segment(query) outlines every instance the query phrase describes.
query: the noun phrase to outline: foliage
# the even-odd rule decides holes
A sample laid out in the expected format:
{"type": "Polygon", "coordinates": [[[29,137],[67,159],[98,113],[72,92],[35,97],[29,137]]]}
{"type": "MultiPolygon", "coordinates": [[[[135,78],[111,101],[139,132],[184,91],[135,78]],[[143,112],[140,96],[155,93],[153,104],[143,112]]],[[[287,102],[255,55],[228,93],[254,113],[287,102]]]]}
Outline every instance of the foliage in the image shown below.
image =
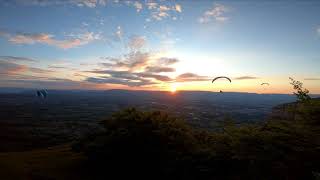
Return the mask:
{"type": "Polygon", "coordinates": [[[304,88],[303,87],[303,83],[299,81],[295,80],[294,79],[290,77],[291,83],[290,83],[293,87],[293,88],[296,92],[293,93],[297,96],[298,101],[302,102],[306,102],[310,101],[311,98],[310,97],[308,94],[309,92],[310,91],[304,88]]]}
{"type": "Polygon", "coordinates": [[[85,153],[95,169],[98,176],[105,177],[107,172],[117,176],[130,174],[131,177],[158,179],[315,179],[320,171],[320,100],[312,100],[307,104],[298,104],[295,109],[298,118],[293,119],[271,119],[263,125],[243,125],[237,126],[230,120],[226,121],[222,131],[211,132],[193,128],[181,120],[162,112],[142,112],[132,108],[115,114],[109,119],[102,122],[105,128],[105,132],[87,137],[75,145],[74,149],[85,153]]]}

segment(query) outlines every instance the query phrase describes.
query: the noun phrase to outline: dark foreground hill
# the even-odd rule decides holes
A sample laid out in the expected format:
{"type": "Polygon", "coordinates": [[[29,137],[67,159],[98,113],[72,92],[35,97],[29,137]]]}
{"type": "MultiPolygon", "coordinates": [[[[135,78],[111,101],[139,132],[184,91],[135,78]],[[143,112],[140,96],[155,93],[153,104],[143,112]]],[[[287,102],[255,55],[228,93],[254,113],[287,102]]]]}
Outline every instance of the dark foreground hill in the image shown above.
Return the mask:
{"type": "Polygon", "coordinates": [[[213,179],[224,180],[243,179],[247,180],[264,179],[288,179],[292,180],[309,179],[320,179],[320,99],[304,103],[294,103],[281,106],[274,109],[275,114],[269,120],[262,124],[235,124],[231,119],[226,119],[220,129],[214,132],[192,127],[183,120],[159,111],[143,112],[132,108],[115,114],[101,123],[103,130],[98,132],[93,132],[73,144],[71,149],[68,145],[61,147],[17,153],[0,153],[0,176],[9,179],[117,179],[125,178],[137,179],[213,179]]]}

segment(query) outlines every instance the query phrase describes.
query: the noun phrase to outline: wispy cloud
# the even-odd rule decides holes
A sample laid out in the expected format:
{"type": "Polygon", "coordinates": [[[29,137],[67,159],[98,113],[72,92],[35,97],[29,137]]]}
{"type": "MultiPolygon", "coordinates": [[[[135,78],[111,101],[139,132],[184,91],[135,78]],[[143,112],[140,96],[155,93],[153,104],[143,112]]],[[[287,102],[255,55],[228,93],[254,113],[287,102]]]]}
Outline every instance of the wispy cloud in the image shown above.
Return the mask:
{"type": "Polygon", "coordinates": [[[319,26],[316,31],[319,36],[320,34],[320,26],[319,26]]]}
{"type": "MultiPolygon", "coordinates": [[[[152,53],[148,52],[143,52],[140,50],[136,51],[132,50],[127,54],[123,55],[122,57],[116,58],[113,57],[101,58],[106,61],[99,64],[102,69],[96,69],[83,72],[88,73],[92,75],[88,77],[87,76],[86,81],[93,83],[106,84],[118,84],[130,86],[142,86],[153,85],[161,83],[170,82],[174,80],[166,75],[163,74],[167,73],[174,72],[176,68],[169,67],[172,65],[180,61],[175,58],[163,57],[159,57],[152,53]]],[[[135,43],[137,40],[140,44],[140,40],[133,38],[135,43]]],[[[130,45],[136,47],[141,47],[141,45],[130,45]]]]}
{"type": "Polygon", "coordinates": [[[19,4],[28,5],[46,6],[59,5],[75,5],[81,7],[85,7],[94,8],[99,5],[104,6],[107,4],[107,0],[13,0],[13,2],[15,2],[19,4]]]}
{"type": "Polygon", "coordinates": [[[22,65],[10,62],[2,61],[0,61],[0,72],[1,76],[5,76],[4,75],[8,76],[16,74],[27,71],[28,69],[29,68],[25,65],[22,65]]]}
{"type": "Polygon", "coordinates": [[[224,22],[228,20],[230,18],[226,16],[226,14],[229,10],[229,8],[224,5],[216,3],[215,3],[212,8],[204,12],[203,14],[198,20],[200,23],[205,24],[213,21],[218,22],[224,22]]]}
{"type": "Polygon", "coordinates": [[[91,83],[106,84],[117,84],[133,87],[137,87],[150,85],[157,84],[153,82],[148,80],[135,81],[131,81],[117,78],[102,78],[90,77],[86,79],[86,81],[91,83]]]}
{"type": "Polygon", "coordinates": [[[248,80],[255,79],[259,79],[259,77],[251,76],[239,76],[241,77],[236,77],[233,79],[238,80],[248,80]]]}
{"type": "Polygon", "coordinates": [[[0,60],[4,61],[19,62],[38,62],[38,61],[33,59],[24,57],[10,56],[0,56],[0,60]]]}
{"type": "Polygon", "coordinates": [[[206,76],[202,76],[197,74],[191,73],[183,73],[176,77],[176,81],[179,82],[185,82],[200,81],[207,81],[211,79],[210,77],[206,76]]]}
{"type": "Polygon", "coordinates": [[[178,4],[175,5],[175,10],[180,13],[182,12],[182,6],[178,4]]]}
{"type": "Polygon", "coordinates": [[[75,48],[73,47],[81,46],[87,44],[96,40],[100,40],[102,35],[91,32],[85,32],[87,33],[80,34],[70,39],[55,39],[54,35],[49,34],[45,33],[21,33],[13,34],[7,33],[7,35],[3,36],[2,34],[2,37],[8,38],[8,41],[14,44],[33,44],[37,43],[46,44],[52,46],[53,46],[64,49],[75,48]]]}
{"type": "Polygon", "coordinates": [[[139,12],[143,9],[143,5],[139,2],[137,1],[136,0],[133,4],[136,9],[137,12],[139,12]]]}
{"type": "Polygon", "coordinates": [[[159,64],[165,66],[167,66],[175,64],[179,62],[180,61],[176,58],[174,58],[162,57],[158,59],[157,62],[159,64]]]}
{"type": "Polygon", "coordinates": [[[136,36],[132,36],[129,41],[128,45],[131,50],[138,50],[142,48],[144,45],[145,47],[146,42],[146,38],[144,36],[140,36],[134,35],[136,36]]]}
{"type": "Polygon", "coordinates": [[[150,54],[139,51],[134,51],[136,52],[131,52],[128,54],[124,55],[124,57],[116,58],[106,58],[108,59],[110,63],[103,64],[106,65],[110,68],[120,68],[132,71],[140,70],[147,66],[150,60],[150,54]]]}
{"type": "Polygon", "coordinates": [[[320,81],[320,78],[306,78],[303,80],[312,81],[320,81]]]}
{"type": "Polygon", "coordinates": [[[170,72],[175,72],[175,68],[167,67],[151,66],[147,66],[145,69],[146,72],[155,73],[170,72]]]}
{"type": "MultiPolygon", "coordinates": [[[[162,4],[153,3],[149,3],[148,6],[148,7],[151,11],[151,18],[159,21],[168,18],[172,16],[171,14],[175,12],[176,13],[181,13],[182,11],[182,6],[178,4],[176,4],[173,6],[166,5],[162,4]]],[[[150,21],[150,19],[146,20],[149,21],[150,21]]]]}
{"type": "Polygon", "coordinates": [[[164,81],[171,81],[171,79],[167,76],[148,73],[135,73],[128,71],[124,71],[104,70],[92,70],[94,71],[89,71],[87,72],[103,75],[103,76],[94,77],[90,77],[86,78],[86,81],[93,83],[97,83],[104,84],[102,83],[111,84],[118,84],[130,86],[143,86],[156,84],[158,83],[153,80],[164,81]]]}
{"type": "Polygon", "coordinates": [[[0,79],[0,86],[5,87],[14,87],[35,88],[41,88],[41,89],[45,87],[47,89],[84,89],[82,88],[90,89],[94,89],[96,88],[95,84],[90,83],[86,82],[76,81],[65,79],[54,78],[54,79],[47,78],[29,77],[28,78],[20,79],[0,79]]]}
{"type": "Polygon", "coordinates": [[[43,75],[54,72],[54,71],[46,69],[36,68],[38,67],[33,67],[23,64],[19,64],[19,63],[6,60],[0,59],[0,73],[2,77],[2,78],[6,78],[19,75],[20,76],[26,75],[32,73],[41,74],[43,75]]]}

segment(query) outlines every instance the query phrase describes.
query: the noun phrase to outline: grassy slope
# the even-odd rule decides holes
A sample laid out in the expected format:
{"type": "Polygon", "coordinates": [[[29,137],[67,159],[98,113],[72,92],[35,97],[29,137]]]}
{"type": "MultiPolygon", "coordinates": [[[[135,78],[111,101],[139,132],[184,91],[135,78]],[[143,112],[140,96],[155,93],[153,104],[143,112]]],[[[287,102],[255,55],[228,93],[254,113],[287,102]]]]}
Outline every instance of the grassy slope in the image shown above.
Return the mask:
{"type": "Polygon", "coordinates": [[[72,152],[70,146],[66,145],[62,146],[53,147],[49,149],[35,150],[32,151],[20,152],[0,153],[0,175],[1,179],[11,180],[40,179],[49,179],[47,180],[56,179],[89,179],[85,174],[81,174],[81,169],[84,168],[81,163],[86,158],[80,154],[72,152]]]}

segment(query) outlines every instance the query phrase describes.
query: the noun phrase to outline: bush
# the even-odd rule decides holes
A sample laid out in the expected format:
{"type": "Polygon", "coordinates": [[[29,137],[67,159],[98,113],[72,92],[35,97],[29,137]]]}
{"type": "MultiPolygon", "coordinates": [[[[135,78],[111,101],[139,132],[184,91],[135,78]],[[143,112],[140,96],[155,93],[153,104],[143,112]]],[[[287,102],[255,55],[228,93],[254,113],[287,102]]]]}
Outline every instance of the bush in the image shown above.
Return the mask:
{"type": "Polygon", "coordinates": [[[116,176],[120,177],[127,176],[143,179],[314,179],[320,173],[320,125],[319,121],[320,109],[320,100],[311,100],[308,104],[301,103],[295,106],[294,113],[298,115],[296,119],[273,119],[262,125],[243,125],[237,126],[231,122],[225,124],[222,131],[213,132],[192,128],[182,120],[162,112],[142,112],[132,108],[116,113],[109,119],[102,122],[105,132],[88,136],[75,145],[74,149],[85,153],[89,160],[90,166],[94,168],[97,177],[105,177],[116,176]]]}

